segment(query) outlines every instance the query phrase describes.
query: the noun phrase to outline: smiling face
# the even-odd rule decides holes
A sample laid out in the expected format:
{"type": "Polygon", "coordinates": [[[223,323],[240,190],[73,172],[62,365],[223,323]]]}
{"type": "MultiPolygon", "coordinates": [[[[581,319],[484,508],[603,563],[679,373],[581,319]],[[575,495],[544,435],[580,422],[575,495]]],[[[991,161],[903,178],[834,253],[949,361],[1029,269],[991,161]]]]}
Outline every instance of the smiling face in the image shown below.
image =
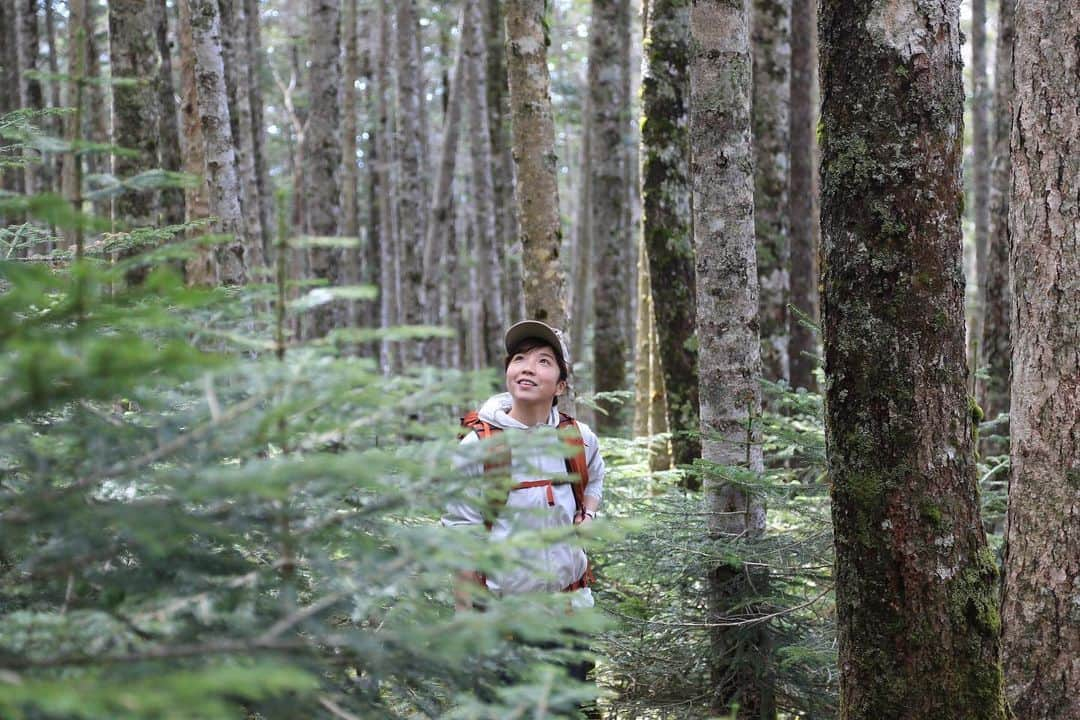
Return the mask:
{"type": "Polygon", "coordinates": [[[509,355],[506,367],[506,386],[515,404],[552,406],[555,398],[565,390],[566,384],[554,350],[549,345],[539,344],[527,349],[523,348],[509,355]]]}

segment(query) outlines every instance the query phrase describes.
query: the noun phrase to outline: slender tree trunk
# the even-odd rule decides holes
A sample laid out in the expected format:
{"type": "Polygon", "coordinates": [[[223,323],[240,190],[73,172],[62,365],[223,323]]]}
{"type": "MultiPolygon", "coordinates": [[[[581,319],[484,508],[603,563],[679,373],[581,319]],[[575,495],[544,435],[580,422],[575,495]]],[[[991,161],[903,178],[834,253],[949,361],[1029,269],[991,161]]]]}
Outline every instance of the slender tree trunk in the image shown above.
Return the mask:
{"type": "Polygon", "coordinates": [[[245,3],[247,23],[246,32],[250,64],[249,71],[252,124],[253,156],[255,167],[263,243],[263,256],[267,257],[273,244],[274,206],[266,159],[266,133],[263,117],[262,77],[264,64],[260,28],[260,0],[243,0],[245,3]]]}
{"type": "MultiPolygon", "coordinates": [[[[81,83],[86,74],[88,66],[88,41],[86,25],[87,11],[85,0],[69,0],[68,13],[67,63],[66,72],[69,77],[66,105],[74,110],[64,119],[64,137],[70,143],[81,137],[81,125],[84,102],[84,93],[81,83]]],[[[70,151],[64,154],[61,184],[64,196],[78,212],[82,207],[81,185],[82,181],[82,157],[70,151]]],[[[80,240],[77,229],[65,229],[64,234],[68,247],[76,247],[80,240]]]]}
{"type": "Polygon", "coordinates": [[[620,96],[622,137],[623,201],[623,222],[626,238],[620,261],[625,273],[624,285],[627,294],[622,306],[623,335],[626,339],[627,354],[632,357],[636,339],[639,295],[636,291],[638,267],[638,254],[641,244],[642,224],[640,162],[640,109],[637,102],[640,93],[641,35],[635,30],[638,1],[627,0],[627,11],[624,18],[623,40],[620,44],[620,65],[621,69],[620,96]]]}
{"type": "Polygon", "coordinates": [[[525,317],[524,297],[522,277],[522,250],[520,241],[517,206],[514,200],[515,168],[511,151],[512,147],[507,69],[505,59],[505,27],[500,0],[484,0],[488,75],[487,79],[488,107],[491,114],[490,122],[492,154],[494,159],[493,174],[496,189],[497,225],[500,256],[503,262],[506,289],[504,293],[504,314],[513,320],[525,317]]]}
{"type": "Polygon", "coordinates": [[[550,94],[545,25],[546,0],[506,0],[506,48],[513,136],[513,154],[516,170],[515,192],[523,254],[523,285],[527,317],[567,330],[566,279],[559,258],[561,243],[556,158],[554,147],[554,126],[550,94]]]}
{"type": "Polygon", "coordinates": [[[250,93],[251,79],[251,65],[247,37],[247,22],[245,0],[221,0],[222,9],[228,7],[228,13],[223,12],[223,20],[227,20],[225,27],[231,39],[232,84],[230,96],[231,125],[234,135],[238,178],[241,190],[241,207],[244,219],[245,260],[249,269],[263,267],[263,234],[257,177],[255,172],[252,108],[250,93]]]}
{"type": "MultiPolygon", "coordinates": [[[[7,113],[19,108],[19,68],[17,31],[18,23],[16,19],[15,0],[0,0],[0,113],[7,113]]],[[[0,187],[10,192],[16,193],[20,191],[24,178],[22,171],[14,167],[8,167],[0,171],[0,187]]],[[[15,213],[0,215],[0,222],[7,224],[15,224],[22,221],[15,213]]]]}
{"type": "Polygon", "coordinates": [[[1014,86],[1012,141],[1012,192],[1010,202],[1012,303],[1011,468],[1006,538],[1003,641],[1008,695],[1017,719],[1064,720],[1080,717],[1080,618],[1077,605],[1080,582],[1080,422],[1080,219],[1080,156],[1076,145],[1080,132],[1080,89],[1075,72],[1080,66],[1080,0],[1020,2],[1015,7],[1014,86]]]}
{"type": "MultiPolygon", "coordinates": [[[[634,437],[646,436],[654,438],[659,434],[668,432],[666,396],[660,364],[658,340],[655,324],[655,312],[649,274],[648,257],[642,235],[638,255],[637,290],[638,297],[637,316],[638,326],[635,339],[635,400],[634,437]]],[[[650,470],[668,470],[672,461],[670,442],[654,440],[649,444],[650,470]]]]}
{"type": "MultiPolygon", "coordinates": [[[[138,0],[114,0],[108,4],[109,54],[112,78],[137,82],[112,85],[113,142],[120,147],[135,151],[138,155],[117,154],[113,156],[113,175],[124,179],[158,166],[160,109],[160,99],[155,82],[146,82],[159,76],[160,57],[157,42],[158,30],[157,3],[138,0]]],[[[118,217],[136,227],[154,225],[157,219],[156,193],[151,190],[129,190],[116,197],[114,208],[118,217]]]]}
{"type": "MultiPolygon", "coordinates": [[[[56,11],[52,0],[44,0],[48,56],[47,60],[49,71],[58,79],[60,69],[56,30],[56,11]]],[[[48,189],[55,192],[60,190],[62,169],[62,157],[53,157],[50,162],[48,170],[48,189]]],[[[48,103],[51,108],[61,108],[61,98],[62,80],[54,79],[49,82],[49,99],[48,103]]],[[[56,116],[49,121],[47,127],[48,131],[57,137],[63,137],[63,122],[62,117],[56,116]]],[[[52,249],[52,240],[48,249],[52,249]]]]}
{"type": "Polygon", "coordinates": [[[642,127],[643,163],[643,207],[645,244],[648,254],[659,354],[665,382],[674,461],[685,466],[701,455],[698,434],[698,376],[696,332],[696,282],[691,224],[690,151],[688,129],[689,0],[651,0],[648,27],[649,40],[642,89],[644,122],[642,127]]]}
{"type": "Polygon", "coordinates": [[[431,325],[439,323],[439,286],[442,279],[438,268],[445,253],[446,242],[454,228],[452,222],[453,182],[456,165],[466,78],[466,49],[471,39],[469,27],[470,20],[467,0],[460,13],[459,40],[449,84],[442,143],[433,193],[430,204],[431,214],[427,224],[422,261],[422,300],[424,308],[424,322],[431,325]]]}
{"type": "MultiPolygon", "coordinates": [[[[198,108],[196,73],[191,17],[191,9],[188,3],[182,0],[178,4],[177,34],[181,72],[181,101],[180,108],[183,132],[183,168],[184,172],[200,177],[200,182],[185,190],[185,218],[187,222],[208,217],[210,213],[207,183],[201,179],[206,173],[205,148],[198,108]]],[[[218,268],[216,256],[210,247],[200,246],[195,256],[187,261],[185,268],[186,281],[191,284],[202,285],[216,285],[218,281],[218,268]]],[[[199,231],[191,231],[190,235],[199,236],[199,231]]]]}
{"type": "MultiPolygon", "coordinates": [[[[748,0],[736,5],[726,1],[698,2],[691,8],[690,105],[690,139],[693,161],[693,210],[697,271],[697,322],[701,386],[700,403],[703,459],[726,465],[742,465],[757,473],[763,469],[759,429],[752,422],[761,412],[761,361],[757,323],[758,301],[756,280],[751,129],[752,58],[750,40],[750,9],[748,0]]],[[[739,718],[774,718],[775,704],[767,674],[763,628],[760,624],[753,632],[719,626],[712,628],[713,710],[723,712],[737,702],[739,718]]],[[[714,538],[754,538],[764,531],[765,508],[744,486],[709,477],[710,533],[714,538]]],[[[731,608],[743,606],[759,574],[732,563],[722,563],[709,573],[710,622],[720,624],[731,608]]]]}
{"type": "Polygon", "coordinates": [[[791,82],[789,119],[791,158],[788,202],[790,221],[790,300],[797,313],[789,319],[790,340],[788,350],[791,386],[814,390],[816,386],[813,371],[818,350],[817,338],[804,321],[818,322],[817,282],[818,278],[817,257],[819,218],[816,159],[817,155],[815,88],[817,76],[817,47],[816,0],[792,0],[791,33],[791,82]]]}
{"type": "MultiPolygon", "coordinates": [[[[309,0],[309,44],[311,51],[309,86],[310,109],[304,137],[304,192],[306,204],[306,232],[318,236],[335,236],[339,234],[340,214],[340,181],[341,151],[339,94],[341,78],[340,53],[340,0],[309,0]]],[[[342,249],[316,246],[309,253],[311,273],[315,278],[324,280],[331,286],[340,285],[342,281],[341,267],[343,259],[342,249]]],[[[342,322],[343,306],[339,301],[322,305],[312,314],[312,336],[321,337],[342,322]]]]}
{"type": "Polygon", "coordinates": [[[465,0],[469,21],[463,25],[468,64],[467,103],[469,114],[473,185],[477,216],[476,232],[478,241],[480,267],[486,269],[485,278],[480,296],[483,304],[484,344],[486,351],[486,367],[496,363],[504,353],[502,338],[507,325],[503,307],[504,299],[501,260],[498,250],[497,217],[493,169],[494,159],[491,150],[486,65],[486,45],[482,29],[483,15],[480,0],[465,0]]]}
{"type": "Polygon", "coordinates": [[[196,94],[204,149],[209,211],[218,218],[214,231],[232,237],[226,242],[218,246],[219,281],[227,285],[245,284],[247,277],[247,266],[245,261],[244,226],[240,203],[241,190],[237,174],[221,50],[220,19],[216,0],[179,0],[189,4],[195,65],[196,94]]]}
{"type": "MultiPolygon", "coordinates": [[[[159,107],[158,146],[160,167],[170,171],[180,171],[183,163],[180,145],[176,98],[173,82],[172,47],[169,38],[168,8],[166,0],[155,0],[155,13],[156,39],[160,63],[156,80],[159,107]]],[[[160,201],[163,222],[167,224],[181,224],[184,220],[185,214],[184,191],[180,188],[167,188],[162,191],[160,201]]]]}
{"type": "MultiPolygon", "coordinates": [[[[626,391],[626,352],[627,338],[624,332],[622,309],[629,295],[624,268],[628,235],[623,210],[626,200],[624,175],[622,75],[627,70],[620,66],[620,45],[628,40],[625,36],[629,7],[629,0],[594,0],[589,37],[589,94],[591,146],[590,230],[594,262],[606,270],[594,285],[593,377],[595,392],[626,391]]],[[[609,433],[619,428],[625,415],[623,404],[604,400],[598,404],[602,411],[597,416],[598,430],[609,433]]]]}
{"type": "MultiPolygon", "coordinates": [[[[395,130],[391,113],[390,38],[391,27],[388,15],[388,0],[380,0],[378,4],[377,21],[373,26],[372,44],[376,51],[376,144],[377,154],[376,171],[379,189],[378,204],[379,219],[380,309],[380,327],[387,329],[400,323],[398,299],[399,273],[395,255],[398,235],[398,208],[396,192],[397,186],[393,168],[395,130]]],[[[392,343],[383,339],[380,349],[381,366],[384,374],[393,374],[401,367],[399,349],[392,343]]]]}
{"type": "Polygon", "coordinates": [[[1000,624],[995,591],[997,571],[980,522],[965,364],[961,231],[962,83],[958,0],[939,4],[899,5],[889,0],[824,0],[820,17],[823,108],[822,238],[824,335],[827,378],[826,435],[836,550],[836,589],[842,720],[891,718],[897,720],[998,720],[1005,717],[998,651],[1000,624]]]}
{"type": "MultiPolygon", "coordinates": [[[[428,191],[426,177],[425,139],[422,130],[421,109],[425,101],[421,67],[416,50],[416,36],[419,29],[414,0],[396,0],[396,24],[398,127],[398,146],[400,167],[399,216],[400,246],[402,250],[402,320],[409,324],[419,324],[423,320],[419,294],[423,281],[422,250],[426,232],[428,191]]],[[[413,353],[420,351],[419,343],[413,353]]]]}
{"type": "MultiPolygon", "coordinates": [[[[108,27],[107,8],[103,5],[91,3],[87,6],[86,21],[87,56],[88,60],[86,77],[92,81],[85,87],[86,103],[85,119],[82,137],[97,140],[111,139],[111,88],[106,81],[111,77],[111,67],[101,62],[102,57],[108,55],[108,27]],[[99,23],[99,12],[105,12],[104,23],[99,23]]],[[[89,153],[84,163],[88,174],[99,176],[112,173],[111,158],[106,152],[89,153]]],[[[115,222],[114,203],[108,197],[93,201],[93,213],[111,225],[115,222]]]]}
{"type": "MultiPolygon", "coordinates": [[[[39,51],[38,14],[38,0],[16,0],[17,37],[19,76],[19,93],[20,107],[33,110],[42,110],[45,106],[41,81],[28,75],[38,70],[39,51]]],[[[26,149],[23,154],[30,162],[25,169],[24,187],[27,194],[34,194],[44,189],[44,170],[39,153],[26,149]]],[[[34,124],[40,126],[44,119],[35,119],[34,124]]]]}
{"type": "Polygon", "coordinates": [[[991,150],[989,140],[989,110],[991,97],[988,88],[986,48],[986,0],[971,0],[972,82],[971,112],[972,124],[972,164],[974,228],[976,263],[975,284],[977,292],[969,335],[969,364],[973,373],[978,369],[975,364],[983,364],[983,351],[977,346],[982,336],[982,326],[985,309],[984,283],[988,250],[990,215],[989,205],[991,150]]]}
{"type": "Polygon", "coordinates": [[[344,62],[342,76],[342,149],[343,161],[341,179],[342,232],[345,236],[354,238],[360,235],[358,191],[357,134],[357,100],[356,85],[359,69],[359,62],[357,30],[357,0],[344,0],[342,23],[342,38],[344,46],[344,62]]]}
{"type": "Polygon", "coordinates": [[[790,39],[791,0],[753,0],[752,42],[754,55],[753,76],[752,123],[755,185],[754,203],[759,289],[759,312],[763,373],[768,380],[786,380],[790,378],[788,320],[790,249],[788,190],[789,157],[790,39]]]}
{"type": "MultiPolygon", "coordinates": [[[[592,126],[590,97],[586,92],[583,104],[582,136],[580,160],[580,176],[577,208],[576,235],[572,260],[572,277],[571,336],[575,344],[572,350],[576,358],[584,358],[588,328],[592,317],[593,301],[592,289],[595,265],[590,221],[592,200],[591,195],[592,178],[591,165],[592,152],[591,148],[592,126]]],[[[593,387],[590,379],[589,387],[593,387]]]]}
{"type": "Polygon", "coordinates": [[[1010,323],[1012,296],[1009,275],[1010,232],[1009,225],[1009,202],[1011,175],[1010,136],[1012,125],[1014,14],[1016,0],[999,0],[999,16],[997,29],[990,199],[990,230],[985,262],[979,269],[983,316],[981,341],[979,345],[980,365],[986,368],[986,379],[980,381],[978,397],[986,417],[992,419],[1009,411],[1010,343],[1010,323]]]}

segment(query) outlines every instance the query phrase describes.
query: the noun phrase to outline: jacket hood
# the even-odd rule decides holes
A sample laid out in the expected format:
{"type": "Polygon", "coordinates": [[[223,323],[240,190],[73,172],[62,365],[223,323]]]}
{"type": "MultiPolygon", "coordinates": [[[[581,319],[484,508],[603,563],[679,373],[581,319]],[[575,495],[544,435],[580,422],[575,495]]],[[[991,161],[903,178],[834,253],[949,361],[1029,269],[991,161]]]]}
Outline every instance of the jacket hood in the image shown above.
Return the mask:
{"type": "MultiPolygon", "coordinates": [[[[478,415],[480,419],[502,429],[514,428],[519,429],[528,429],[528,427],[508,414],[512,406],[512,398],[509,392],[504,392],[491,397],[478,409],[478,415]]],[[[559,415],[557,406],[552,406],[547,420],[544,424],[553,427],[557,427],[559,423],[559,415]]]]}

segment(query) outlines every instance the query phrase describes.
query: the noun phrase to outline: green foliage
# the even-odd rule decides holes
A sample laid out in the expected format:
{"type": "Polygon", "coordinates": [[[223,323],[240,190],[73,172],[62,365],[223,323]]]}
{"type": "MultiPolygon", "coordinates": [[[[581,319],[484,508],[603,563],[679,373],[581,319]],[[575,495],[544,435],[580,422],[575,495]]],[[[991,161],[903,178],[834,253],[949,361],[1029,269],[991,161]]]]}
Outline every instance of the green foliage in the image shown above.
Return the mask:
{"type": "Polygon", "coordinates": [[[729,624],[733,633],[768,637],[772,647],[770,675],[775,676],[778,708],[787,717],[821,718],[834,715],[837,705],[835,628],[832,589],[832,544],[824,456],[821,397],[770,384],[778,414],[763,417],[764,449],[769,470],[759,476],[742,468],[701,465],[696,470],[738,483],[768,505],[768,527],[763,537],[750,542],[743,538],[709,538],[707,503],[702,494],[680,489],[680,470],[648,476],[647,439],[623,447],[627,461],[612,468],[605,493],[607,513],[640,519],[641,529],[601,551],[600,562],[606,580],[598,595],[620,624],[604,638],[608,659],[601,676],[619,695],[611,704],[618,717],[698,718],[708,715],[711,694],[709,613],[706,578],[712,569],[723,564],[754,572],[768,567],[768,584],[727,609],[714,621],[729,624]]]}

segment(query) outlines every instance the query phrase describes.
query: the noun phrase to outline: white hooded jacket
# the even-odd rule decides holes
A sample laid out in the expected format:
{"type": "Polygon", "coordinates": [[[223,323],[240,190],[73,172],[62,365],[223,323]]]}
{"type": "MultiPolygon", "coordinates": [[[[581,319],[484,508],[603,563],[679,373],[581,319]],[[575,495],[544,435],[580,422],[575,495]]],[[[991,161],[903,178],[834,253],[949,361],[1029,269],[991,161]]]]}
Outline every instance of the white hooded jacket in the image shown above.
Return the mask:
{"type": "MultiPolygon", "coordinates": [[[[510,416],[511,398],[509,392],[492,396],[478,411],[480,419],[505,431],[511,447],[511,476],[514,483],[566,477],[565,444],[558,436],[559,412],[554,406],[545,424],[528,427],[510,416]]],[[[587,565],[584,550],[568,543],[557,543],[545,547],[524,549],[517,557],[519,566],[486,580],[489,588],[498,595],[541,591],[556,592],[579,580],[585,572],[587,565]]],[[[491,529],[490,540],[497,543],[522,530],[538,530],[572,525],[576,509],[571,483],[556,483],[553,488],[555,505],[549,506],[545,486],[512,490],[491,529]]],[[[601,499],[605,469],[596,434],[585,423],[577,422],[584,441],[589,480],[584,494],[601,499]]],[[[454,458],[455,467],[466,475],[482,478],[484,474],[483,460],[468,446],[480,440],[474,431],[462,439],[461,450],[454,458]]],[[[449,504],[441,522],[448,527],[483,524],[484,520],[480,512],[467,502],[449,504]]],[[[578,591],[574,601],[575,606],[592,606],[591,592],[586,588],[578,591]]],[[[472,494],[479,496],[479,486],[472,494]]]]}

